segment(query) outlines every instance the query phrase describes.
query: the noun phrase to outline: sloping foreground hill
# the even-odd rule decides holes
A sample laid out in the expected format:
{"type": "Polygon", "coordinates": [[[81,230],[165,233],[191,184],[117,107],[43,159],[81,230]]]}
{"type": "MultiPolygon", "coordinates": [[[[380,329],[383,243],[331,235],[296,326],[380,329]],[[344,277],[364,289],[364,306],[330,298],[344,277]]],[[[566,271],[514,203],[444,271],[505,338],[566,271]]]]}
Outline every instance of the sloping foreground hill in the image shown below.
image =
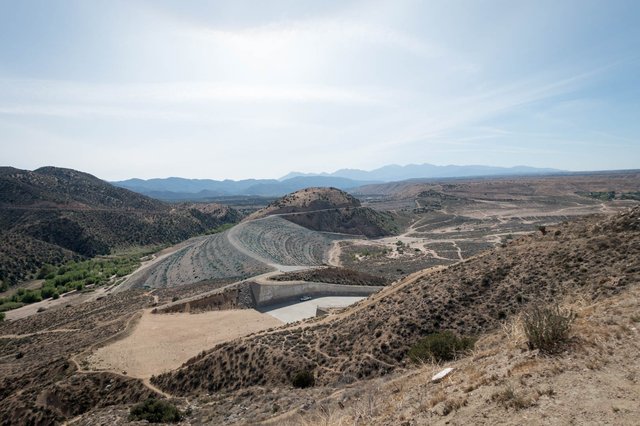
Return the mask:
{"type": "MultiPolygon", "coordinates": [[[[280,398],[285,413],[268,423],[286,426],[309,425],[342,425],[355,424],[378,425],[602,425],[606,424],[636,426],[640,417],[638,398],[640,394],[640,315],[640,285],[631,285],[616,296],[591,300],[569,298],[560,302],[563,308],[577,314],[563,351],[550,356],[528,348],[523,328],[523,319],[519,317],[506,321],[502,327],[479,338],[471,354],[444,364],[427,363],[418,367],[344,387],[323,398],[321,388],[316,388],[316,402],[299,402],[289,405],[285,396],[280,398]],[[441,382],[433,382],[431,377],[445,368],[454,370],[441,382]]],[[[222,421],[234,414],[246,420],[274,418],[267,400],[273,390],[255,387],[250,401],[262,401],[246,411],[234,410],[229,402],[220,410],[201,410],[191,422],[196,424],[216,415],[222,421]]]]}
{"type": "Polygon", "coordinates": [[[587,218],[574,223],[564,223],[554,228],[513,241],[504,247],[478,256],[443,270],[422,271],[358,304],[332,321],[319,321],[306,326],[263,333],[220,345],[188,362],[181,369],[152,378],[153,383],[172,394],[186,395],[236,389],[254,385],[278,385],[289,384],[293,375],[300,370],[314,370],[318,383],[332,385],[384,375],[406,365],[408,349],[422,337],[439,330],[452,330],[463,335],[478,335],[494,329],[531,303],[552,302],[570,294],[593,301],[612,296],[637,283],[640,276],[640,207],[627,212],[609,217],[587,218]]]}
{"type": "Polygon", "coordinates": [[[363,235],[367,237],[377,237],[391,235],[398,232],[398,227],[393,218],[390,214],[376,211],[370,208],[362,207],[359,200],[347,193],[336,188],[307,188],[288,195],[271,203],[266,207],[249,216],[247,220],[257,219],[275,215],[281,216],[285,219],[309,229],[324,232],[344,233],[354,235],[363,235]]]}
{"type": "Polygon", "coordinates": [[[0,171],[0,280],[11,285],[25,278],[46,263],[56,264],[75,257],[89,257],[109,253],[113,248],[178,242],[226,223],[239,221],[239,214],[228,207],[217,205],[170,205],[124,189],[118,188],[91,175],[73,170],[50,167],[29,171],[3,167],[0,171]]]}
{"type": "Polygon", "coordinates": [[[109,295],[98,300],[57,309],[51,309],[36,315],[16,321],[0,322],[0,423],[4,425],[45,425],[62,424],[64,420],[98,407],[126,403],[133,403],[157,395],[138,380],[114,373],[86,373],[74,359],[74,355],[97,344],[127,333],[140,316],[135,313],[153,304],[153,297],[141,291],[131,291],[120,295],[109,295]]]}

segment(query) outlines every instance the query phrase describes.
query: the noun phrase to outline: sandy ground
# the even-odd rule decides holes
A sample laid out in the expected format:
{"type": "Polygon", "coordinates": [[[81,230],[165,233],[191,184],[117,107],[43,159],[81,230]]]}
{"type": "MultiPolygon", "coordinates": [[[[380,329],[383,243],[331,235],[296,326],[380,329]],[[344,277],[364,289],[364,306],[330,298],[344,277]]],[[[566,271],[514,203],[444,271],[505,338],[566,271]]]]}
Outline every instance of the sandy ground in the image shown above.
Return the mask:
{"type": "Polygon", "coordinates": [[[114,371],[134,377],[145,378],[176,368],[195,355],[218,344],[258,331],[281,325],[281,321],[273,317],[253,310],[239,310],[215,311],[196,314],[155,314],[145,311],[138,324],[130,335],[107,346],[100,348],[87,359],[93,369],[114,371]]]}
{"type": "Polygon", "coordinates": [[[329,308],[344,307],[351,305],[366,298],[362,297],[334,296],[336,297],[321,297],[312,299],[308,301],[291,304],[280,304],[269,307],[261,308],[261,311],[285,323],[290,323],[316,316],[317,307],[329,308]]]}

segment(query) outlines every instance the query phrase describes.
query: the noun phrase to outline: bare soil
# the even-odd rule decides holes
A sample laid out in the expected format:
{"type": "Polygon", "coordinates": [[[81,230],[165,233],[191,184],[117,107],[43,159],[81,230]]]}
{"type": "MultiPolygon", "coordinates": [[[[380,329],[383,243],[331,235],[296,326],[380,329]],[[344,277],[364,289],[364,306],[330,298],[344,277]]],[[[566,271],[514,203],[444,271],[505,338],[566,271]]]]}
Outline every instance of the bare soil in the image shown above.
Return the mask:
{"type": "Polygon", "coordinates": [[[88,359],[91,369],[124,372],[129,376],[139,378],[147,378],[177,368],[189,359],[202,351],[224,342],[272,327],[280,326],[282,322],[269,315],[263,314],[251,309],[215,311],[194,314],[185,313],[165,314],[152,314],[146,311],[131,334],[121,340],[116,341],[95,351],[88,359]]]}

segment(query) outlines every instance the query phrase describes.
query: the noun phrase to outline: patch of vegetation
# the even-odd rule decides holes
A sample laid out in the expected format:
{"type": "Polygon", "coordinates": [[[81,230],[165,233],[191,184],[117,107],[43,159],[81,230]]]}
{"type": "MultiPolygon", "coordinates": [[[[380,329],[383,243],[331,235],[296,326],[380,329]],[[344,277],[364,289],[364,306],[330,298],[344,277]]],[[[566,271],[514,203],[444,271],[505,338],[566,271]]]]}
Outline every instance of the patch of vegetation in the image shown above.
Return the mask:
{"type": "Polygon", "coordinates": [[[327,267],[329,268],[316,269],[286,273],[272,277],[271,280],[276,281],[294,281],[298,280],[305,281],[311,281],[335,284],[361,286],[359,285],[374,286],[384,286],[390,281],[385,278],[367,273],[339,267],[327,267]]]}
{"type": "Polygon", "coordinates": [[[0,322],[4,321],[5,317],[5,313],[4,312],[0,312],[0,322]]]}
{"type": "Polygon", "coordinates": [[[151,398],[132,407],[130,412],[129,419],[131,421],[147,421],[151,423],[173,423],[178,422],[182,419],[182,415],[175,405],[167,401],[151,398]]]}
{"type": "Polygon", "coordinates": [[[576,315],[570,311],[563,311],[559,306],[555,305],[550,307],[535,306],[524,313],[523,320],[523,325],[530,349],[538,349],[544,352],[552,353],[557,351],[568,341],[571,327],[576,315]]]}
{"type": "Polygon", "coordinates": [[[583,192],[578,194],[587,197],[596,199],[602,201],[609,201],[614,199],[616,195],[616,191],[594,191],[590,192],[583,192]]]}
{"type": "Polygon", "coordinates": [[[19,308],[25,305],[25,303],[11,301],[6,298],[0,298],[0,312],[4,312],[10,310],[19,308]]]}
{"type": "Polygon", "coordinates": [[[292,379],[292,385],[297,388],[304,388],[313,387],[315,384],[315,378],[312,372],[307,370],[303,370],[297,372],[292,379]]]}
{"type": "Polygon", "coordinates": [[[57,299],[62,294],[73,290],[82,291],[88,286],[99,286],[114,282],[114,280],[125,276],[136,270],[140,264],[140,258],[157,251],[157,247],[152,249],[141,249],[108,257],[91,259],[77,262],[71,261],[60,267],[45,264],[38,273],[38,277],[45,280],[40,289],[18,289],[15,294],[9,297],[0,298],[0,312],[18,308],[27,304],[35,303],[50,298],[57,299]]]}
{"type": "Polygon", "coordinates": [[[640,201],[640,191],[636,191],[638,192],[631,192],[623,193],[620,195],[620,199],[625,200],[635,200],[640,201]]]}
{"type": "Polygon", "coordinates": [[[410,348],[408,354],[411,360],[415,362],[421,362],[430,361],[432,362],[453,360],[459,355],[469,351],[475,346],[475,339],[468,337],[460,337],[450,331],[443,331],[437,333],[431,334],[420,340],[410,348]]]}

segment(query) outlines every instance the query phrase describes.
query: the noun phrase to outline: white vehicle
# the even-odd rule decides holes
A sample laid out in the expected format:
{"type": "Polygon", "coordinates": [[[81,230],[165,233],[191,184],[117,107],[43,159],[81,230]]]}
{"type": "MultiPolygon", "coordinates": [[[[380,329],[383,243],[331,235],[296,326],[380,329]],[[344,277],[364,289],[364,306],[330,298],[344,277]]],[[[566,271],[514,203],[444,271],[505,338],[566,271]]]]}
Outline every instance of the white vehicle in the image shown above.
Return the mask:
{"type": "Polygon", "coordinates": [[[307,301],[312,299],[312,297],[307,295],[300,297],[300,301],[307,301]]]}

